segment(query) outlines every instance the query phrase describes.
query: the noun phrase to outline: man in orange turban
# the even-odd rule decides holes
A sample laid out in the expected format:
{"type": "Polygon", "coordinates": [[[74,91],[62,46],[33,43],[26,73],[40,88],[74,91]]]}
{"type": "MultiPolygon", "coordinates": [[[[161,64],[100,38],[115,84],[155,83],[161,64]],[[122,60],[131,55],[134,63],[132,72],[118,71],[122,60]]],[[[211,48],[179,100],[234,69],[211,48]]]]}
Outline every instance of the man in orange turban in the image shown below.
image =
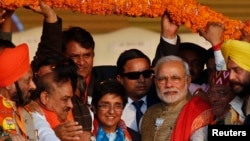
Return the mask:
{"type": "Polygon", "coordinates": [[[4,132],[7,132],[11,134],[15,134],[15,136],[10,136],[13,141],[17,140],[19,141],[23,141],[27,139],[32,139],[37,140],[37,136],[35,131],[34,126],[33,120],[28,110],[25,106],[30,102],[30,95],[32,90],[35,90],[36,87],[32,79],[33,74],[30,67],[29,56],[28,48],[26,44],[22,44],[14,48],[4,47],[0,48],[0,99],[0,108],[6,112],[0,112],[0,124],[3,128],[4,132]],[[31,129],[29,131],[27,127],[31,129]],[[32,131],[33,128],[33,133],[32,131]]]}
{"type": "Polygon", "coordinates": [[[230,74],[229,78],[232,85],[232,87],[235,93],[244,100],[244,107],[242,107],[243,111],[246,116],[247,114],[249,118],[246,118],[245,123],[249,122],[248,124],[250,123],[250,102],[249,98],[250,92],[250,64],[249,60],[250,54],[250,43],[246,42],[247,41],[230,40],[226,40],[223,44],[221,48],[222,53],[224,58],[227,65],[227,69],[229,70],[230,74]]]}

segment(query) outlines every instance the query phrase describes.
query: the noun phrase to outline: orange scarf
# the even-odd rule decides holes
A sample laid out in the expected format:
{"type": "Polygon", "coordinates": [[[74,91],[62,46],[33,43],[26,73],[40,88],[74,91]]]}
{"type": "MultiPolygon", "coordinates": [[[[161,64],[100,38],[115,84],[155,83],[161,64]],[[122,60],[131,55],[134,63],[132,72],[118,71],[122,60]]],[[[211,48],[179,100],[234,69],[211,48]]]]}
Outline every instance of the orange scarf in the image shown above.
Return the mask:
{"type": "MultiPolygon", "coordinates": [[[[48,110],[43,107],[41,107],[43,111],[46,118],[46,119],[50,125],[52,129],[53,129],[59,125],[59,124],[64,123],[58,120],[58,115],[57,117],[56,113],[53,112],[48,110]]],[[[73,114],[72,115],[72,110],[70,110],[67,117],[66,121],[74,121],[73,114]]]]}
{"type": "Polygon", "coordinates": [[[210,119],[212,112],[210,107],[208,103],[205,101],[199,96],[195,96],[190,99],[190,100],[183,108],[178,118],[174,129],[171,136],[171,141],[189,141],[191,136],[196,130],[209,124],[210,119]]]}

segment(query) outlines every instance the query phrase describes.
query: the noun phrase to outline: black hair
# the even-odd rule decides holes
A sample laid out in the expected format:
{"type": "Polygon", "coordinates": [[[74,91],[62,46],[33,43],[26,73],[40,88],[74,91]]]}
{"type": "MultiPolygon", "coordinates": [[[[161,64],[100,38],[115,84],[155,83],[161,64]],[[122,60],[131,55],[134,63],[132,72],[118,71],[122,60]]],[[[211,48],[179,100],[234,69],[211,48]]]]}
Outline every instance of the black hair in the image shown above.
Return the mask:
{"type": "Polygon", "coordinates": [[[206,57],[205,55],[206,59],[205,57],[206,63],[210,58],[214,58],[214,52],[212,47],[210,48],[206,51],[206,57]]]}
{"type": "Polygon", "coordinates": [[[116,65],[117,63],[117,74],[122,74],[124,71],[124,67],[127,61],[137,58],[145,58],[148,62],[150,66],[151,62],[148,56],[144,54],[144,53],[137,49],[128,49],[130,50],[126,50],[120,54],[120,57],[119,55],[116,65]]]}
{"type": "MultiPolygon", "coordinates": [[[[50,60],[50,61],[48,60],[44,62],[44,66],[45,64],[50,65],[54,65],[52,69],[53,75],[53,81],[56,83],[67,81],[65,80],[68,79],[72,82],[71,83],[73,91],[75,91],[77,87],[78,84],[77,84],[79,76],[77,72],[77,67],[75,63],[71,59],[67,58],[68,59],[64,58],[66,59],[64,60],[57,61],[53,60],[54,61],[50,60]],[[47,64],[48,62],[53,63],[51,64],[47,64]]],[[[32,99],[36,99],[40,97],[40,93],[45,90],[45,86],[49,87],[47,85],[42,82],[46,80],[42,80],[40,79],[44,79],[42,75],[41,77],[35,77],[34,80],[35,84],[36,82],[37,88],[34,92],[31,97],[32,99]]],[[[42,64],[41,66],[43,66],[42,64]]],[[[45,73],[44,75],[46,75],[45,73]]]]}
{"type": "Polygon", "coordinates": [[[114,79],[108,79],[110,80],[101,81],[103,82],[98,82],[98,83],[95,87],[93,91],[92,100],[92,105],[96,107],[97,107],[98,103],[102,97],[109,93],[111,93],[122,98],[123,104],[124,107],[127,103],[127,95],[126,95],[124,86],[118,81],[114,79]]]}
{"type": "Polygon", "coordinates": [[[95,43],[92,36],[89,32],[84,29],[80,27],[71,27],[68,29],[63,31],[63,37],[62,35],[63,40],[62,47],[63,52],[65,52],[67,48],[66,49],[67,44],[71,41],[74,41],[78,43],[84,48],[88,49],[92,48],[94,51],[95,43]]]}
{"type": "MultiPolygon", "coordinates": [[[[200,58],[203,63],[204,64],[205,64],[206,58],[206,54],[207,50],[204,48],[196,44],[188,42],[182,42],[184,43],[180,43],[180,46],[178,54],[182,52],[183,51],[191,51],[196,53],[202,58],[200,58]]],[[[178,55],[178,56],[182,57],[179,55],[178,55]]]]}

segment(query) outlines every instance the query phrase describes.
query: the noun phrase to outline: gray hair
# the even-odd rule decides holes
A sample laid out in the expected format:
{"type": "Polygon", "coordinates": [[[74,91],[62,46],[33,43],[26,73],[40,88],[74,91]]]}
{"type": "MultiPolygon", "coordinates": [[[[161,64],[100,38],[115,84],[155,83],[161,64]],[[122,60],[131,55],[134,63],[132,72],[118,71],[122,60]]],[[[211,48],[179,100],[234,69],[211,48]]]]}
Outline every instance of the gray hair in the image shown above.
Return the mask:
{"type": "Polygon", "coordinates": [[[158,73],[157,69],[158,70],[161,64],[174,61],[178,61],[182,63],[185,69],[185,72],[186,76],[190,76],[190,73],[188,63],[186,62],[181,58],[177,56],[173,55],[170,55],[163,57],[158,60],[155,66],[155,74],[157,77],[157,71],[158,73]]]}

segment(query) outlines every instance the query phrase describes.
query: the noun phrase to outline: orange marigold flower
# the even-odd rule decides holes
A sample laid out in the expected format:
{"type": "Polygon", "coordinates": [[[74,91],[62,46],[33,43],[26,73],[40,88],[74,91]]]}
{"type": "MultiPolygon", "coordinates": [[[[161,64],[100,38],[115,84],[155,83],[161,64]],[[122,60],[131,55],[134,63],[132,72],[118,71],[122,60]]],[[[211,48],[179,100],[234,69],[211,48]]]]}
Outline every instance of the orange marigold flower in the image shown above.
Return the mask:
{"type": "MultiPolygon", "coordinates": [[[[197,32],[197,29],[206,28],[207,22],[219,22],[223,24],[225,28],[225,31],[223,37],[225,39],[240,39],[243,34],[246,35],[250,33],[250,24],[237,20],[232,20],[225,16],[220,13],[214,11],[207,6],[197,3],[196,0],[44,0],[47,4],[55,8],[59,8],[67,10],[69,9],[75,12],[79,12],[83,14],[109,15],[111,14],[124,15],[134,17],[149,17],[153,18],[162,16],[166,10],[170,16],[171,20],[175,23],[179,25],[183,24],[189,28],[194,32],[197,32]]],[[[20,7],[27,6],[33,7],[37,7],[39,3],[39,0],[0,0],[0,7],[3,8],[14,10],[20,7]]]]}

